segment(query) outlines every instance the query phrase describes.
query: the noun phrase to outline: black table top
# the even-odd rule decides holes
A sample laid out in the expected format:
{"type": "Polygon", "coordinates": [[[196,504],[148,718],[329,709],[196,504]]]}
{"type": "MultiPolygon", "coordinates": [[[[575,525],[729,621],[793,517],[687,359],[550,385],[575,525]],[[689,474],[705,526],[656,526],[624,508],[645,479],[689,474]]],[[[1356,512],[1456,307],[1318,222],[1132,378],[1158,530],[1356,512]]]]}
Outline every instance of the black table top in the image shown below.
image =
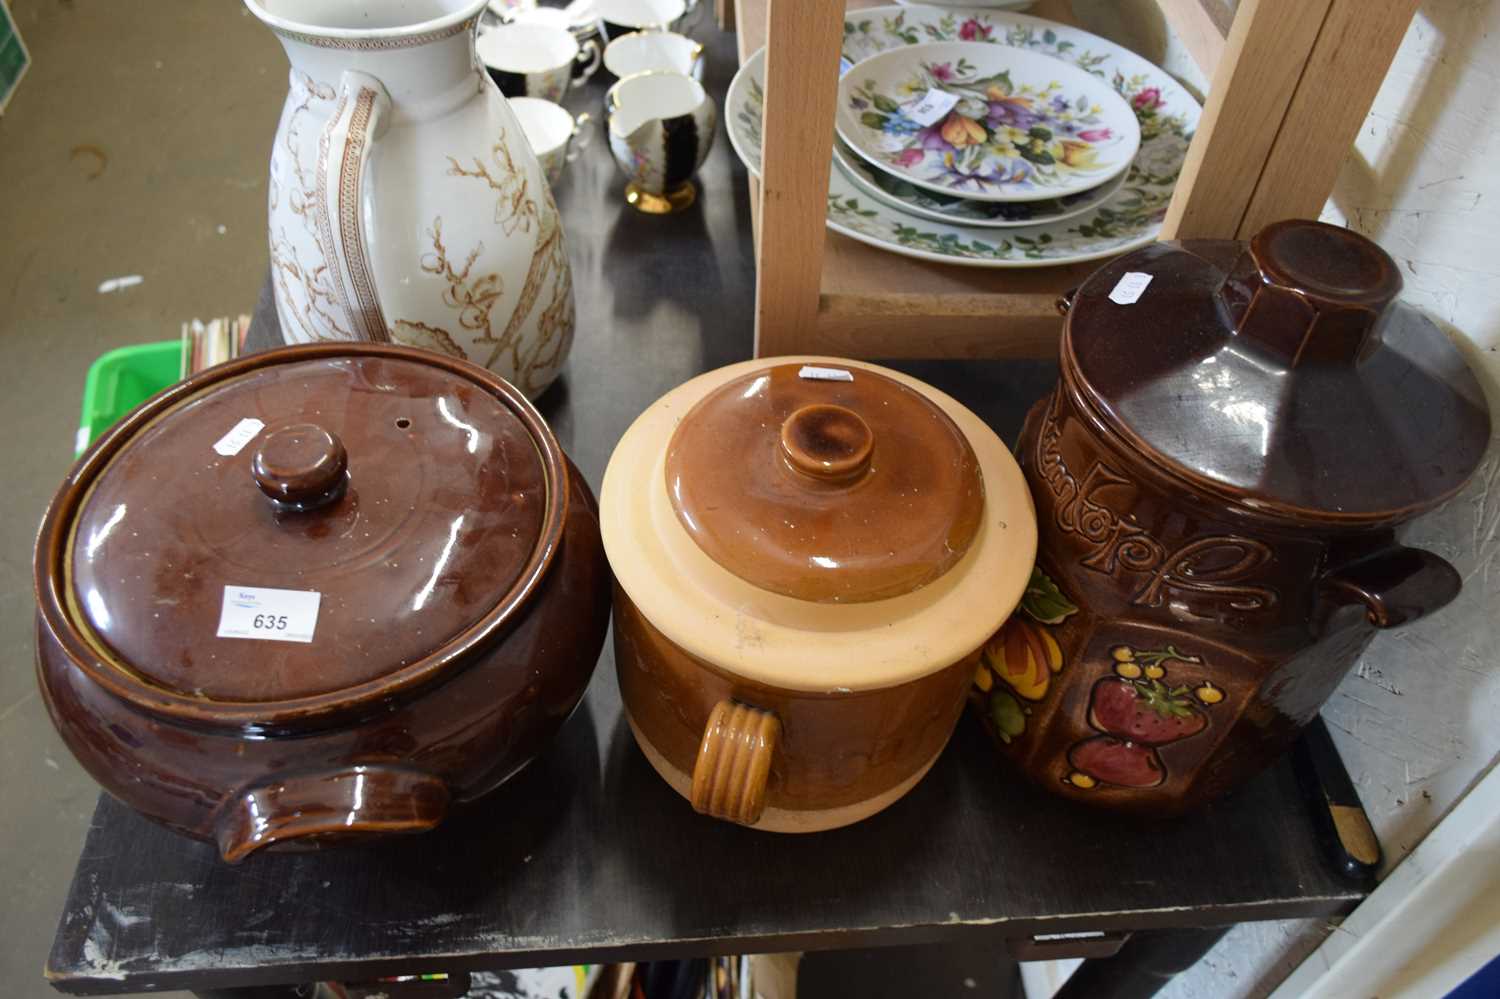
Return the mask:
{"type": "MultiPolygon", "coordinates": [[[[585,700],[547,753],[500,791],[433,834],[380,846],[317,854],[256,856],[236,868],[221,864],[213,847],[178,837],[101,796],[47,966],[49,980],[68,993],[114,993],[166,988],[213,988],[398,974],[726,953],[802,950],[1074,931],[1206,925],[1342,912],[1364,895],[1326,864],[1289,760],[1201,814],[1173,823],[1139,823],[1087,811],[1030,787],[1009,773],[976,722],[967,717],[928,778],[890,809],[853,827],[804,837],[758,833],[700,817],[658,778],[636,747],[622,716],[609,643],[585,700]]],[[[699,204],[669,219],[638,215],[621,202],[622,178],[598,135],[557,191],[573,260],[579,333],[565,376],[539,403],[560,439],[596,490],[609,454],[630,421],[656,397],[699,371],[749,357],[752,346],[754,267],[744,173],[722,135],[702,173],[699,204]]],[[[1012,440],[1027,406],[1050,387],[1057,369],[1050,363],[934,362],[899,366],[957,396],[1012,440]]],[[[735,64],[732,39],[706,24],[709,91],[721,98],[735,64]]],[[[262,347],[280,338],[264,294],[251,340],[262,347]]],[[[569,105],[599,112],[602,82],[572,93],[569,105]]]]}

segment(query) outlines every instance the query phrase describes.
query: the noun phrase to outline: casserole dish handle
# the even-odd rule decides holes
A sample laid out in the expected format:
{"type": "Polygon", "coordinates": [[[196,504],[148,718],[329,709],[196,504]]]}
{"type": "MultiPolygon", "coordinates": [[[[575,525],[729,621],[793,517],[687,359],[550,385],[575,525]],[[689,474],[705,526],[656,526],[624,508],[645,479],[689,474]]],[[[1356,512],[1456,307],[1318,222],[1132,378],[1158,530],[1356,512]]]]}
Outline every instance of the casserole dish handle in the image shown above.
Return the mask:
{"type": "Polygon", "coordinates": [[[226,801],[215,819],[215,835],[223,860],[234,864],[266,846],[295,840],[348,839],[427,831],[438,825],[446,813],[450,795],[446,784],[436,777],[413,770],[383,765],[356,765],[340,770],[285,776],[245,789],[226,801]]]}
{"type": "Polygon", "coordinates": [[[781,731],[781,723],[774,713],[730,700],[722,700],[715,705],[706,724],[692,776],[691,803],[697,812],[748,826],[754,826],[763,815],[771,766],[781,731]]]}
{"type": "Polygon", "coordinates": [[[1322,597],[1332,604],[1363,604],[1368,622],[1378,628],[1396,627],[1416,620],[1444,607],[1458,595],[1463,580],[1456,569],[1444,559],[1428,551],[1397,545],[1329,572],[1322,579],[1322,597]]]}

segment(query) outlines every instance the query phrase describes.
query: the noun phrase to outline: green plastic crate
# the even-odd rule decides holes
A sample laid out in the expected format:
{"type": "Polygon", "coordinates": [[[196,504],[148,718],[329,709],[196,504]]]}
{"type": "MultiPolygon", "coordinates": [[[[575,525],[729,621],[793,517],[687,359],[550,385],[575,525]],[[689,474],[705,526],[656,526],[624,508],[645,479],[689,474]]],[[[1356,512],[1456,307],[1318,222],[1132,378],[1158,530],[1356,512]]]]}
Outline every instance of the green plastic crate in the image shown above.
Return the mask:
{"type": "Polygon", "coordinates": [[[83,399],[81,419],[75,443],[75,455],[80,454],[101,434],[129,412],[152,396],[180,381],[182,368],[182,344],[179,339],[119,348],[106,353],[92,363],[87,376],[83,399]]]}

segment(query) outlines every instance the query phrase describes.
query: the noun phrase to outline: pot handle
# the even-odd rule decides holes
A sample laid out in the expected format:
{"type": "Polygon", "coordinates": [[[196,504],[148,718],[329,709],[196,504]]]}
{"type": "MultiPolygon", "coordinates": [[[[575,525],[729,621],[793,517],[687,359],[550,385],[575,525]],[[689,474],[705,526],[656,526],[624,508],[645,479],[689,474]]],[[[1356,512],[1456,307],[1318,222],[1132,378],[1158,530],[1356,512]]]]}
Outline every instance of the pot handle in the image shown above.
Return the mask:
{"type": "Polygon", "coordinates": [[[1067,316],[1071,310],[1077,294],[1080,289],[1079,287],[1074,287],[1065,291],[1055,300],[1054,305],[1058,313],[1063,316],[1067,316]]]}
{"type": "Polygon", "coordinates": [[[342,770],[284,777],[244,790],[224,803],[215,822],[215,834],[222,858],[232,864],[273,843],[299,839],[348,838],[428,831],[438,825],[446,814],[450,796],[446,783],[437,778],[417,771],[382,765],[358,765],[342,770]]]}
{"type": "Polygon", "coordinates": [[[373,267],[366,248],[371,244],[362,222],[369,214],[369,159],[376,140],[383,132],[390,115],[391,101],[379,79],[364,73],[347,69],[342,73],[335,111],[323,129],[319,147],[315,210],[318,241],[331,268],[336,285],[346,309],[353,339],[387,343],[391,339],[375,289],[373,267]]]}
{"type": "Polygon", "coordinates": [[[602,63],[602,52],[597,39],[590,38],[583,43],[575,60],[578,75],[571,78],[570,87],[580,87],[594,75],[602,63]]]}
{"type": "Polygon", "coordinates": [[[1401,546],[1395,546],[1345,565],[1326,574],[1320,583],[1323,598],[1334,604],[1364,604],[1370,624],[1380,628],[1395,627],[1413,621],[1442,608],[1454,599],[1461,589],[1461,576],[1449,562],[1429,551],[1401,546]]]}
{"type": "Polygon", "coordinates": [[[764,811],[771,764],[779,741],[781,724],[775,713],[724,699],[715,705],[706,724],[692,776],[691,803],[698,812],[751,827],[759,821],[764,811]]]}
{"type": "Polygon", "coordinates": [[[591,127],[592,117],[588,112],[582,112],[574,119],[573,141],[565,158],[566,162],[570,163],[575,161],[592,140],[593,131],[591,127]]]}

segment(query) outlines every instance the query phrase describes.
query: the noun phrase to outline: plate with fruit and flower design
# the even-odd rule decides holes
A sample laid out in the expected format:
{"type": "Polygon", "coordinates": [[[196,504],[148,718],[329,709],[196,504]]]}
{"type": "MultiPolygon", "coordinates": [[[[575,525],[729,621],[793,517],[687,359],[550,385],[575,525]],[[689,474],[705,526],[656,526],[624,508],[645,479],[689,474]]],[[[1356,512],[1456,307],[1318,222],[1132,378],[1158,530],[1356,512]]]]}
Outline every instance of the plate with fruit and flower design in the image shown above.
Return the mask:
{"type": "Polygon", "coordinates": [[[834,161],[847,179],[868,196],[912,215],[937,221],[983,228],[1015,228],[1059,221],[1087,212],[1112,198],[1125,183],[1128,172],[1123,172],[1095,189],[1064,198],[1022,202],[982,202],[936,192],[914,186],[902,178],[886,173],[859,157],[835,136],[833,147],[834,161]]]}
{"type": "Polygon", "coordinates": [[[981,201],[1028,201],[1064,197],[1093,189],[1128,169],[1140,145],[1140,128],[1129,103],[1104,81],[1079,68],[1043,53],[974,41],[921,43],[877,53],[854,65],[840,80],[835,124],[840,137],[864,159],[918,187],[981,201]]]}
{"type": "MultiPolygon", "coordinates": [[[[1080,29],[1028,15],[981,9],[888,6],[853,10],[846,14],[842,55],[849,66],[878,51],[925,42],[958,39],[1038,51],[1069,62],[1110,85],[1131,105],[1141,129],[1141,145],[1122,188],[1102,205],[1070,219],[1000,231],[974,226],[925,220],[868,196],[831,163],[826,220],[830,230],[888,252],[933,262],[988,268],[1026,268],[1072,264],[1112,257],[1156,240],[1201,111],[1199,103],[1169,74],[1124,47],[1080,29]]],[[[732,82],[725,100],[727,133],[733,147],[752,175],[760,176],[766,53],[762,49],[747,58],[732,82]]]]}

